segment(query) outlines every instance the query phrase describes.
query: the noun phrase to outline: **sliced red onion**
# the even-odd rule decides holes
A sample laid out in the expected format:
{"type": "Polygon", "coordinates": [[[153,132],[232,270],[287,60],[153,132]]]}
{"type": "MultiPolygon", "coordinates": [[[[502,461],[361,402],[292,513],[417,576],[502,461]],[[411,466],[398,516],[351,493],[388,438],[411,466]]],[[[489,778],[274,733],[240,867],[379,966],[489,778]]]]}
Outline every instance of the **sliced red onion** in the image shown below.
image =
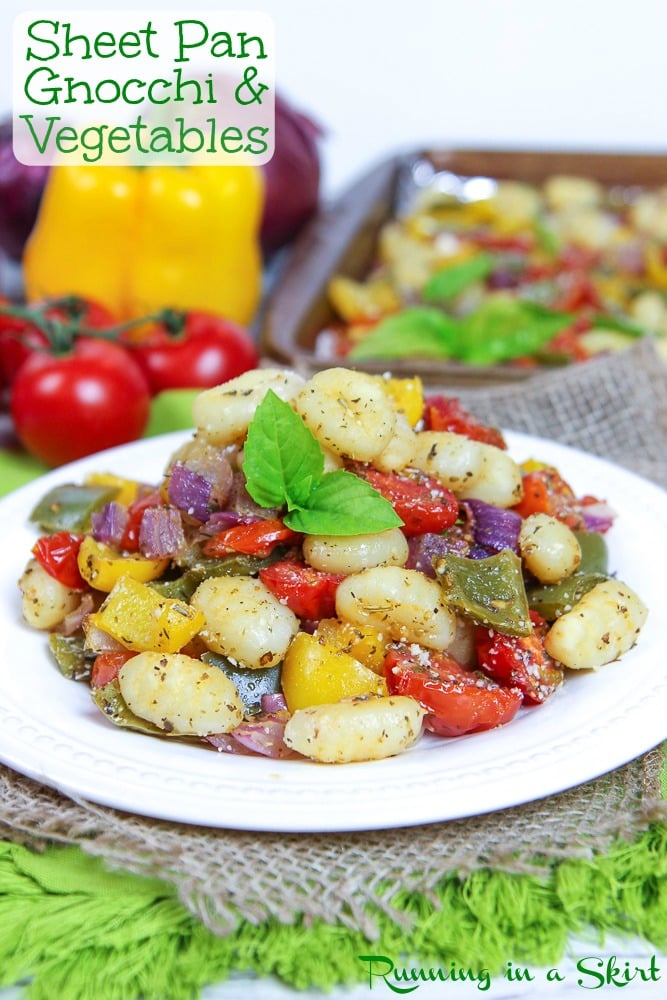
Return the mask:
{"type": "Polygon", "coordinates": [[[149,558],[161,558],[175,556],[185,545],[185,536],[180,513],[173,507],[162,506],[148,508],[143,512],[139,533],[139,548],[142,554],[149,558]]]}
{"type": "Polygon", "coordinates": [[[464,506],[470,515],[473,536],[476,543],[493,553],[508,549],[518,553],[518,539],[522,521],[521,516],[514,511],[499,508],[480,500],[471,499],[464,502],[464,506]]]}
{"type": "Polygon", "coordinates": [[[279,712],[287,711],[287,704],[284,696],[280,693],[262,694],[260,701],[261,712],[265,714],[270,715],[279,712]]]}
{"type": "Polygon", "coordinates": [[[615,511],[604,501],[600,501],[595,503],[583,504],[581,510],[585,527],[587,531],[596,532],[603,534],[607,532],[613,525],[616,515],[615,511]]]}
{"type": "Polygon", "coordinates": [[[92,534],[96,541],[110,545],[119,545],[124,535],[129,517],[127,508],[116,501],[112,501],[104,505],[99,512],[94,512],[91,517],[92,534]]]}
{"type": "Polygon", "coordinates": [[[169,501],[177,508],[194,519],[202,523],[207,521],[211,512],[212,483],[203,476],[182,464],[178,463],[171,467],[169,478],[168,493],[169,501]]]}
{"type": "Polygon", "coordinates": [[[122,651],[126,649],[121,643],[105,631],[94,625],[90,624],[90,618],[84,621],[85,641],[85,646],[86,650],[94,653],[115,652],[122,651]]]}
{"type": "Polygon", "coordinates": [[[461,531],[451,529],[443,534],[430,533],[409,537],[408,542],[408,558],[405,568],[418,570],[431,578],[435,578],[433,559],[452,552],[462,556],[467,556],[470,549],[470,544],[461,531]]]}
{"type": "Polygon", "coordinates": [[[235,511],[226,510],[224,511],[215,511],[201,527],[200,531],[204,534],[213,536],[229,527],[256,522],[265,519],[257,515],[242,515],[235,511]]]}
{"type": "Polygon", "coordinates": [[[260,715],[242,723],[233,730],[231,734],[237,742],[256,754],[274,759],[290,756],[292,752],[284,743],[284,731],[289,715],[285,710],[279,713],[268,715],[260,715]]]}
{"type": "Polygon", "coordinates": [[[224,734],[209,734],[204,739],[221,752],[238,755],[255,756],[255,752],[237,741],[231,733],[224,734]]]}
{"type": "Polygon", "coordinates": [[[83,595],[77,607],[67,614],[60,624],[58,631],[65,636],[70,636],[81,629],[85,618],[93,611],[94,603],[92,594],[86,591],[83,595]]]}

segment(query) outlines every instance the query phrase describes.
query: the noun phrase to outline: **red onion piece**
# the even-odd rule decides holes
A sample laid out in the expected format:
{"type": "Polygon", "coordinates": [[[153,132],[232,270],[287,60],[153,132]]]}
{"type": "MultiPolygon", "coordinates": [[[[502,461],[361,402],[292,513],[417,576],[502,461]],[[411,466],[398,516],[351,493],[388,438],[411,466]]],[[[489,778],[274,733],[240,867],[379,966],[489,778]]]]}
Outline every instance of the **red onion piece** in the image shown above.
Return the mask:
{"type": "Polygon", "coordinates": [[[262,694],[260,701],[261,713],[269,715],[279,712],[287,711],[287,704],[284,696],[280,693],[262,694]]]}
{"type": "Polygon", "coordinates": [[[110,545],[119,545],[124,535],[129,517],[127,508],[114,500],[104,505],[99,512],[94,512],[91,516],[92,535],[96,541],[110,545]]]}
{"type": "Polygon", "coordinates": [[[581,510],[586,530],[603,534],[607,532],[613,525],[616,515],[615,511],[604,501],[600,501],[595,503],[584,503],[581,510]]]}
{"type": "Polygon", "coordinates": [[[256,522],[266,519],[256,515],[242,515],[235,511],[226,510],[224,511],[217,511],[213,513],[200,530],[202,534],[214,536],[227,528],[236,526],[239,524],[247,524],[256,522]]]}
{"type": "Polygon", "coordinates": [[[423,573],[428,577],[435,578],[435,571],[433,567],[433,559],[448,553],[454,553],[461,556],[468,556],[470,549],[470,542],[461,531],[451,529],[443,534],[430,533],[409,537],[408,542],[408,549],[409,553],[406,568],[415,569],[423,573]]]}
{"type": "Polygon", "coordinates": [[[270,161],[263,166],[265,185],[265,203],[261,229],[261,242],[265,254],[270,254],[291,241],[317,207],[319,198],[320,168],[318,141],[322,135],[322,128],[305,115],[295,110],[285,99],[278,95],[275,104],[275,152],[270,161]]]}
{"type": "Polygon", "coordinates": [[[273,759],[277,759],[292,756],[293,752],[284,743],[284,730],[290,714],[286,711],[281,711],[276,713],[259,715],[243,722],[232,731],[231,735],[235,741],[253,753],[273,759]]]}
{"type": "Polygon", "coordinates": [[[92,594],[89,591],[83,594],[80,602],[74,610],[68,613],[60,624],[58,631],[65,636],[70,636],[82,628],[84,619],[93,611],[94,603],[92,594]]]}
{"type": "Polygon", "coordinates": [[[142,554],[149,558],[158,558],[171,557],[177,554],[185,545],[185,537],[180,512],[173,507],[160,506],[147,508],[142,517],[139,533],[139,547],[142,554]]]}
{"type": "Polygon", "coordinates": [[[84,622],[85,642],[86,649],[94,653],[115,652],[124,651],[126,648],[117,640],[108,633],[96,626],[90,624],[90,619],[84,622]]]}
{"type": "Polygon", "coordinates": [[[210,734],[203,738],[221,752],[237,755],[256,756],[255,752],[246,747],[235,739],[231,733],[224,734],[210,734]]]}
{"type": "Polygon", "coordinates": [[[475,542],[491,553],[509,549],[518,554],[518,539],[522,521],[521,516],[514,511],[499,508],[480,500],[465,500],[464,505],[471,517],[473,538],[475,542]]]}
{"type": "Polygon", "coordinates": [[[170,470],[168,489],[168,499],[177,508],[201,523],[206,522],[210,515],[211,509],[212,483],[203,476],[182,464],[176,463],[170,470]]]}

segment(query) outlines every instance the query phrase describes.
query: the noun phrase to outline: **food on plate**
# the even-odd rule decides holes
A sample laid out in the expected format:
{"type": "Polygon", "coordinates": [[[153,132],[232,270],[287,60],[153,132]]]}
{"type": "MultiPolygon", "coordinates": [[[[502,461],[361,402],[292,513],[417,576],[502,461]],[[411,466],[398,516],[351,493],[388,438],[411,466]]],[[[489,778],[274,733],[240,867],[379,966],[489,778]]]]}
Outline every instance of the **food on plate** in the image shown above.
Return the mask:
{"type": "Polygon", "coordinates": [[[171,455],[160,483],[124,479],[120,468],[52,488],[30,514],[40,533],[19,584],[25,622],[49,634],[49,646],[62,675],[89,685],[94,702],[111,723],[155,736],[189,740],[221,752],[342,763],[388,757],[414,746],[424,730],[440,738],[455,738],[509,724],[520,710],[535,711],[567,681],[568,670],[597,669],[627,653],[637,640],[648,612],[638,595],[609,571],[605,538],[615,517],[605,500],[576,494],[561,472],[534,459],[520,466],[509,454],[501,430],[481,424],[454,399],[425,395],[419,379],[396,379],[336,368],[306,378],[280,369],[255,369],[199,395],[194,406],[196,432],[171,455]]]}
{"type": "Polygon", "coordinates": [[[528,367],[578,362],[625,348],[645,333],[654,335],[659,349],[667,358],[667,186],[654,191],[618,185],[610,188],[585,177],[551,175],[540,185],[481,177],[462,177],[445,171],[434,174],[405,211],[398,212],[381,227],[371,272],[358,280],[340,272],[331,278],[327,293],[335,320],[317,335],[315,351],[318,358],[329,362],[429,358],[478,366],[506,365],[528,367]]]}

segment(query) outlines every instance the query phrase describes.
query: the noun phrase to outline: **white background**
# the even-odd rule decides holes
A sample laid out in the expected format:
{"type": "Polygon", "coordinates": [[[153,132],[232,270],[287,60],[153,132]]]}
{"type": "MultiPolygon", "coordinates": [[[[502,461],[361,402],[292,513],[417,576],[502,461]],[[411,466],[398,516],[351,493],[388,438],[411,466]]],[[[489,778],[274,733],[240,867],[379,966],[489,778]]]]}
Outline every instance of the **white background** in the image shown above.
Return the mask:
{"type": "MultiPolygon", "coordinates": [[[[346,0],[234,0],[229,9],[263,10],[274,18],[277,43],[277,79],[282,93],[318,119],[328,132],[324,147],[326,192],[335,193],[361,170],[395,150],[428,144],[501,148],[531,147],[667,153],[667,0],[346,0]]],[[[30,9],[56,11],[79,6],[76,2],[5,0],[0,20],[0,113],[11,108],[11,22],[16,12],[30,9]]],[[[652,950],[645,945],[609,942],[606,949],[620,956],[641,958],[652,950]]],[[[623,996],[643,1000],[664,995],[664,984],[627,987],[623,996]]],[[[569,983],[541,994],[531,990],[532,998],[583,995],[569,976],[569,983]]],[[[244,996],[281,997],[288,995],[263,983],[258,994],[245,982],[244,996]]],[[[235,998],[237,984],[207,991],[207,998],[235,998]]],[[[183,11],[183,3],[140,4],[146,9],[183,11]]],[[[508,993],[497,982],[493,996],[525,996],[525,990],[508,993]]],[[[212,8],[211,0],[193,0],[192,10],[212,8]]],[[[348,997],[388,995],[359,989],[348,997]]],[[[105,9],[121,9],[130,5],[106,2],[105,9]]],[[[464,996],[461,988],[437,995],[464,996]]],[[[8,990],[2,997],[15,997],[17,992],[8,990]]]]}
{"type": "MultiPolygon", "coordinates": [[[[278,84],[287,97],[318,118],[328,132],[324,146],[326,191],[336,191],[361,170],[393,151],[423,144],[584,149],[667,152],[667,2],[663,0],[333,0],[230,0],[229,9],[262,10],[273,18],[276,30],[278,84]]],[[[11,20],[21,10],[61,11],[91,4],[53,0],[4,0],[0,38],[0,110],[11,108],[11,20]]],[[[136,3],[147,10],[174,10],[187,17],[182,2],[136,3]]],[[[193,0],[191,10],[224,9],[225,1],[193,0]]],[[[106,1],[104,9],[122,10],[131,4],[106,1]]]]}

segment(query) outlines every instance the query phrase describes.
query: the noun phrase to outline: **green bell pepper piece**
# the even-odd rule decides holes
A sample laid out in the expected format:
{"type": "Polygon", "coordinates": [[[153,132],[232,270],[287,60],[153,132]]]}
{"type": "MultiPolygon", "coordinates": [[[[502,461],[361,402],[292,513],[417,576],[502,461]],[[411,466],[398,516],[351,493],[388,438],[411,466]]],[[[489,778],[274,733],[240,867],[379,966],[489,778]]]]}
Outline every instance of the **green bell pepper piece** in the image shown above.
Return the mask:
{"type": "Polygon", "coordinates": [[[241,666],[222,655],[211,652],[206,652],[201,657],[202,662],[215,666],[222,670],[234,684],[244,705],[246,715],[255,715],[261,712],[261,695],[282,693],[281,680],[282,663],[259,669],[253,669],[241,666]]]}
{"type": "Polygon", "coordinates": [[[90,529],[91,515],[102,508],[107,503],[114,499],[118,492],[115,488],[69,484],[56,486],[43,496],[29,515],[29,520],[39,525],[42,530],[51,533],[63,531],[81,533],[90,529]]]}
{"type": "Polygon", "coordinates": [[[597,584],[609,578],[608,565],[608,552],[604,536],[595,532],[575,532],[582,551],[582,560],[574,574],[555,584],[542,584],[529,587],[527,593],[530,608],[538,613],[547,621],[552,621],[568,611],[597,584]]]}
{"type": "Polygon", "coordinates": [[[68,679],[76,681],[89,680],[93,662],[85,656],[83,635],[79,634],[67,636],[52,632],[49,636],[49,647],[55,661],[62,675],[68,679]]]}
{"type": "Polygon", "coordinates": [[[524,636],[532,634],[533,628],[529,614],[529,607],[523,577],[521,559],[508,548],[485,559],[472,559],[449,553],[437,559],[435,563],[435,572],[443,590],[446,603],[479,623],[510,635],[524,636]]]}

